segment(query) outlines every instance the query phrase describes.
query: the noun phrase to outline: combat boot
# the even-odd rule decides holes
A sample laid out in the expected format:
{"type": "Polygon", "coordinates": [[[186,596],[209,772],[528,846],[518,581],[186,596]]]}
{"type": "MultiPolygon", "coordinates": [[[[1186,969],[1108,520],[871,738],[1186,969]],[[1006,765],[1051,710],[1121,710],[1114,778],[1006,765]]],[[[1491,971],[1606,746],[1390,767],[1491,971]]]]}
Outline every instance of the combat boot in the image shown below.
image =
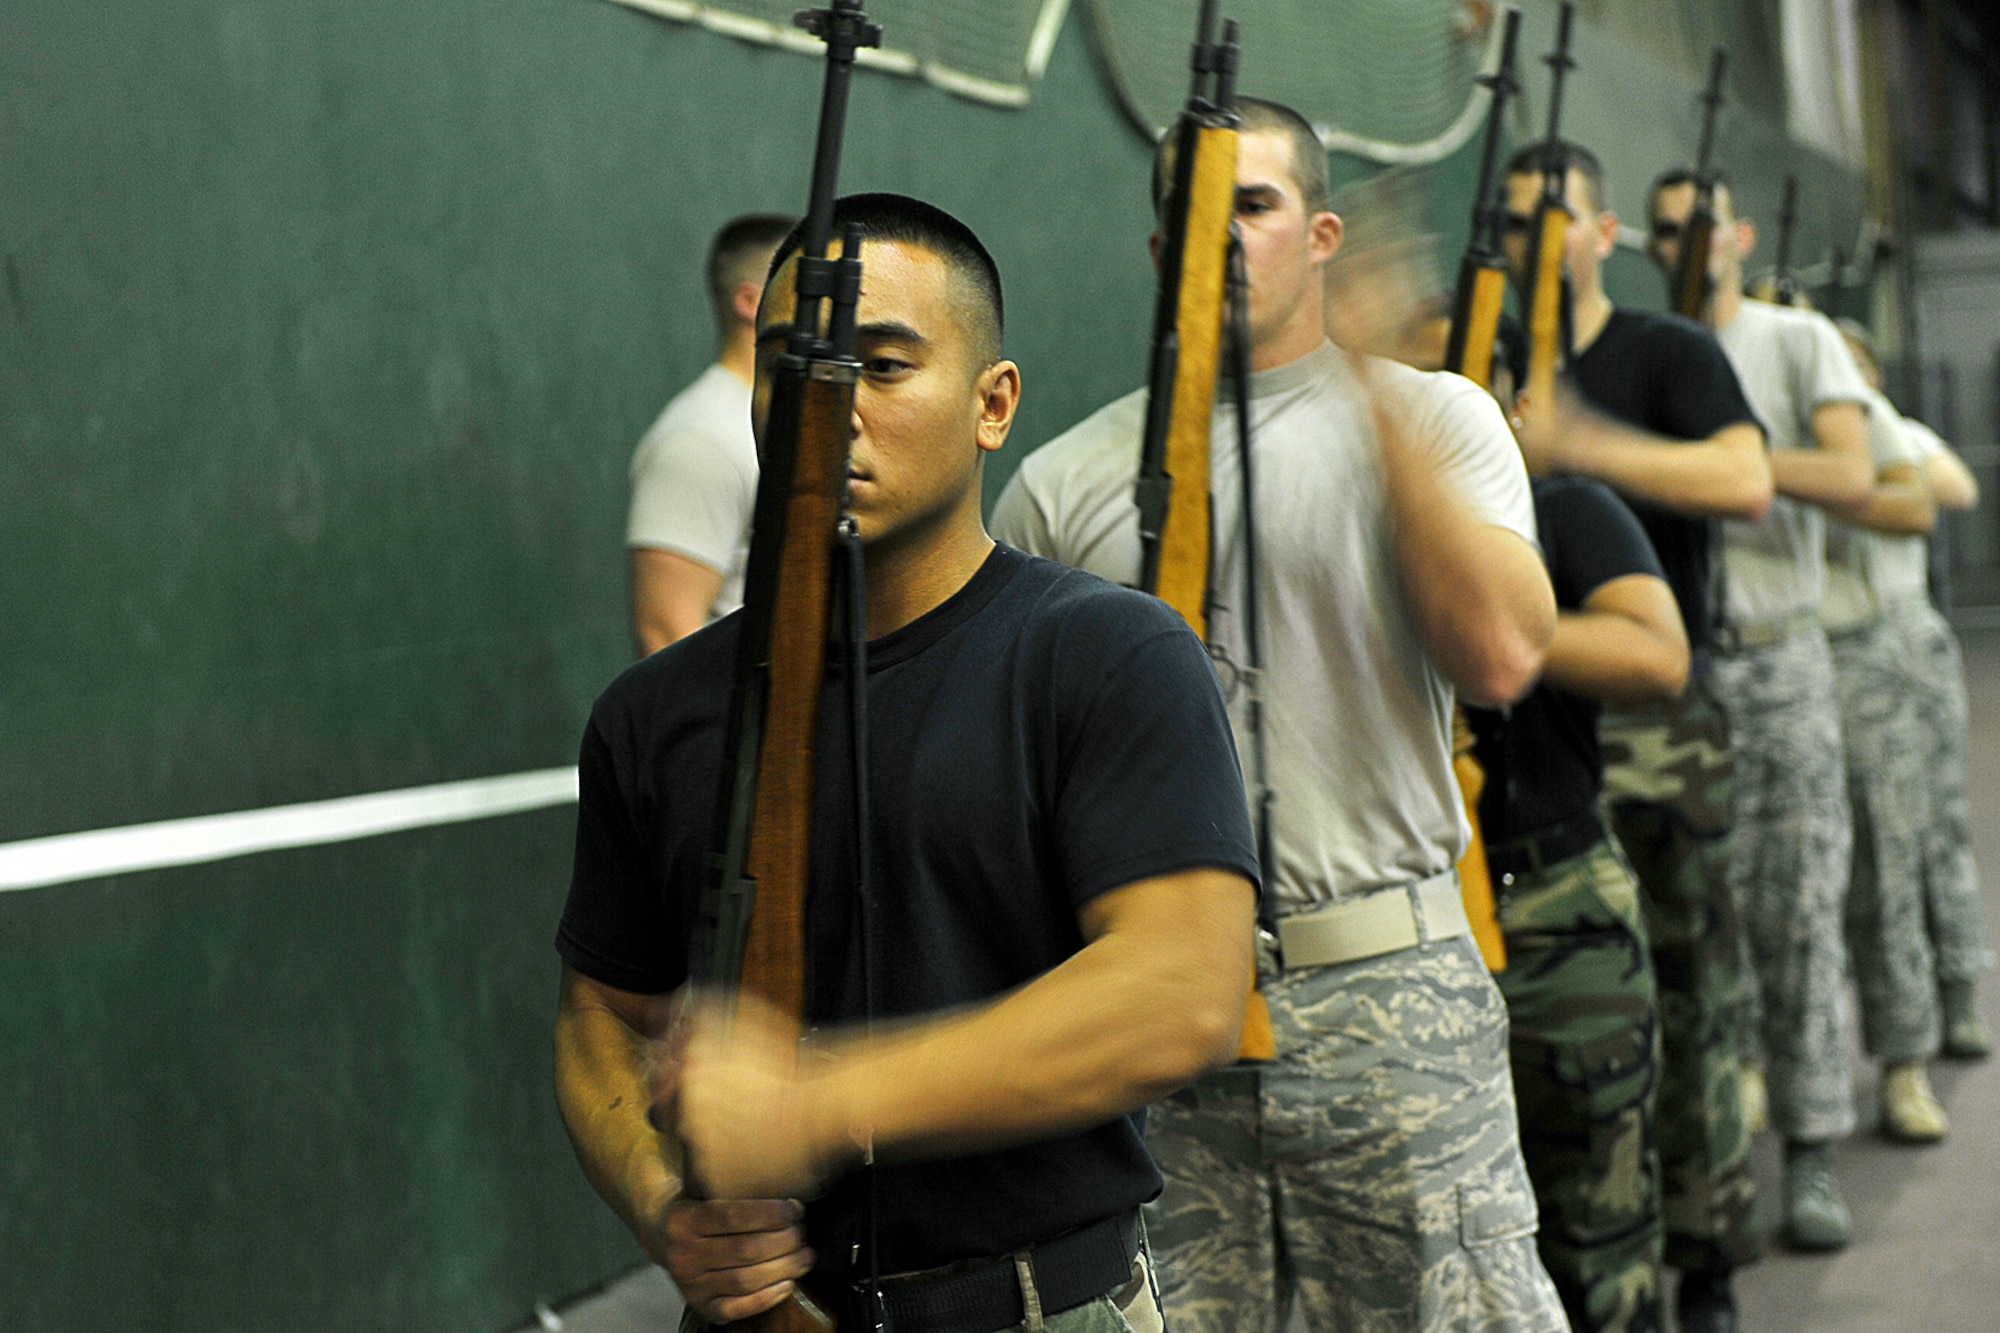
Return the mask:
{"type": "Polygon", "coordinates": [[[1954,1060],[1981,1060],[1990,1053],[1992,1043],[1990,1034],[1976,1006],[1972,981],[1941,982],[1940,993],[1943,1024],[1942,1054],[1954,1060]]]}
{"type": "Polygon", "coordinates": [[[1730,1284],[1730,1269],[1689,1269],[1682,1274],[1676,1296],[1676,1310],[1679,1333],[1737,1333],[1738,1325],[1736,1308],[1730,1284]]]}
{"type": "Polygon", "coordinates": [[[1767,1082],[1761,1068],[1752,1062],[1746,1061],[1742,1067],[1739,1080],[1740,1097],[1744,1122],[1744,1133],[1754,1135],[1768,1128],[1769,1095],[1767,1082]]]}
{"type": "Polygon", "coordinates": [[[1783,1238],[1795,1250],[1824,1251],[1842,1249],[1851,1241],[1852,1229],[1851,1217],[1833,1177],[1830,1150],[1826,1143],[1786,1142],[1783,1181],[1783,1238]]]}
{"type": "Polygon", "coordinates": [[[1932,1089],[1924,1061],[1905,1061],[1885,1066],[1881,1083],[1881,1131],[1886,1138],[1915,1145],[1941,1141],[1948,1130],[1948,1120],[1932,1089]]]}

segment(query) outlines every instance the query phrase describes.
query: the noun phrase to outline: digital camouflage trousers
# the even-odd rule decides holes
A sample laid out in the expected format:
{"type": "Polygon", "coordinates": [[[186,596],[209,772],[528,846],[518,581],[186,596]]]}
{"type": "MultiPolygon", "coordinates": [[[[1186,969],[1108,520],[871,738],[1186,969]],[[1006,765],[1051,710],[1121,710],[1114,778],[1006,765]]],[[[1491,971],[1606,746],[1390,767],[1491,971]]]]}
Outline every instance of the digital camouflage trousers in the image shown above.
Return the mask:
{"type": "Polygon", "coordinates": [[[1845,970],[1842,918],[1850,865],[1851,829],[1832,655],[1825,634],[1815,628],[1794,634],[1779,643],[1717,658],[1711,679],[1727,720],[1734,767],[1734,830],[1729,875],[1753,955],[1773,1129],[1790,1140],[1822,1141],[1849,1134],[1855,1124],[1851,1068],[1842,1022],[1845,970]]]}
{"type": "Polygon", "coordinates": [[[1146,1211],[1170,1326],[1177,1333],[1279,1333],[1298,1308],[1307,1328],[1352,1333],[1542,1333],[1566,1326],[1559,1299],[1535,1252],[1535,1202],[1522,1161],[1508,1070],[1506,1006],[1470,939],[1461,937],[1345,964],[1282,973],[1264,983],[1277,1037],[1277,1059],[1266,1066],[1224,1070],[1152,1107],[1147,1140],[1167,1180],[1163,1197],[1146,1211]]]}
{"type": "Polygon", "coordinates": [[[1980,883],[1972,852],[1967,791],[1968,701],[1960,646],[1946,619],[1921,595],[1890,606],[1887,617],[1908,657],[1923,698],[1919,710],[1928,732],[1928,770],[1935,812],[1924,847],[1925,898],[1938,978],[1944,982],[1970,981],[1995,965],[1995,952],[1984,916],[1980,883]]]}
{"type": "Polygon", "coordinates": [[[1681,1269],[1731,1267],[1751,1261],[1758,1253],[1748,1130],[1743,1113],[1741,1073],[1747,1054],[1747,948],[1728,873],[1732,845],[1733,771],[1727,724],[1704,680],[1696,679],[1676,703],[1604,713],[1600,728],[1606,768],[1605,800],[1612,827],[1638,882],[1658,994],[1660,1058],[1655,1128],[1661,1171],[1665,1262],[1681,1269]]]}
{"type": "Polygon", "coordinates": [[[1845,918],[1849,958],[1859,994],[1864,1044],[1869,1054],[1888,1063],[1930,1058],[1939,1047],[1939,1001],[1924,899],[1924,852],[1935,805],[1926,768],[1931,758],[1932,733],[1921,715],[1922,697],[1903,642],[1892,626],[1881,620],[1832,639],[1853,831],[1853,846],[1845,918]]]}
{"type": "Polygon", "coordinates": [[[1635,879],[1608,839],[1580,856],[1540,869],[1501,877],[1500,912],[1509,965],[1498,977],[1511,1019],[1511,1059],[1524,1153],[1540,1211],[1539,1250],[1576,1329],[1590,1333],[1657,1333],[1661,1328],[1662,1204],[1654,1115],[1659,1053],[1658,1011],[1652,964],[1635,879]]]}

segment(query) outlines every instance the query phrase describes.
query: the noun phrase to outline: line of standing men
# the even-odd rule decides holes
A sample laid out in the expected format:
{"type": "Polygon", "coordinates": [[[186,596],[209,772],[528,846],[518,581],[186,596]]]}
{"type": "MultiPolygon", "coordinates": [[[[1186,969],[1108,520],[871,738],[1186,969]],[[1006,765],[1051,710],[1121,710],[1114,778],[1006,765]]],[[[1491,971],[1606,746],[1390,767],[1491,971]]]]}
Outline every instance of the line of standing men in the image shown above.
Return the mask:
{"type": "MultiPolygon", "coordinates": [[[[1571,397],[1513,404],[1519,445],[1491,400],[1461,381],[1345,354],[1326,340],[1323,270],[1342,240],[1317,139],[1294,112],[1246,98],[1237,208],[1248,268],[1265,644],[1263,680],[1246,680],[1233,413],[1225,400],[1215,420],[1216,600],[1209,649],[1238,727],[1245,690],[1262,687],[1277,808],[1274,864],[1263,868],[1279,926],[1258,960],[1280,1039],[1273,1065],[1215,1071],[1154,1107],[1147,1140],[1168,1188],[1149,1216],[1168,1312],[1182,1328],[1282,1328],[1296,1305],[1312,1328],[1428,1328],[1468,1313],[1478,1329],[1561,1327],[1634,1328],[1660,1328],[1660,1253],[1679,1269],[1683,1328],[1733,1327],[1727,1274],[1754,1255],[1742,1076],[1752,1057],[1745,1020],[1759,1011],[1776,1127],[1787,1137],[1786,1232],[1795,1244],[1844,1244],[1846,1222],[1824,1148],[1854,1123],[1836,1017],[1850,824],[1833,662],[1818,610],[1827,574],[1817,505],[1896,532],[1916,522],[1870,459],[1866,388],[1811,318],[1735,302],[1748,234],[1722,228],[1712,334],[1689,322],[1611,309],[1598,274],[1616,231],[1595,159],[1570,147],[1568,267],[1577,299],[1571,397]],[[1545,672],[1546,686],[1481,739],[1499,783],[1484,808],[1514,964],[1496,989],[1471,944],[1451,873],[1467,835],[1450,772],[1451,701],[1511,705],[1545,672]],[[1537,807],[1533,787],[1567,751],[1576,780],[1537,807]],[[1548,714],[1540,763],[1522,716],[1539,699],[1548,714]],[[1578,696],[1606,701],[1601,755],[1578,696]],[[1610,996],[1594,1024],[1574,1022],[1576,1007],[1610,996]],[[1529,492],[1525,470],[1573,478],[1529,492]],[[1529,1114],[1524,1156],[1511,1083],[1529,1114]]],[[[1132,492],[1143,392],[1113,404],[1025,461],[995,508],[994,534],[1015,547],[1129,583],[1139,560],[1132,492]]],[[[651,538],[698,568],[679,600],[712,601],[728,574],[711,539],[651,538]]],[[[1656,250],[1670,265],[1685,181],[1666,177],[1652,193],[1656,250]]],[[[1509,193],[1525,210],[1541,186],[1539,149],[1514,162],[1509,193]]],[[[645,616],[640,510],[634,498],[635,614],[645,616]]],[[[1879,935],[1885,908],[1848,918],[1856,937],[1879,935]]]]}

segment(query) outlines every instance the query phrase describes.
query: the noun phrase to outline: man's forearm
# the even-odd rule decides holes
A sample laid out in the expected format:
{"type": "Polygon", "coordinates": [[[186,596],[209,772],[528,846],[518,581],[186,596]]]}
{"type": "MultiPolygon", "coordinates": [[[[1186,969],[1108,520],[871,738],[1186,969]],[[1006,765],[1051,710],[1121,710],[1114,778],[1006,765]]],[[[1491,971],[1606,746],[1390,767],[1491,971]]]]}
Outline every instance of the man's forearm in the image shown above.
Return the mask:
{"type": "Polygon", "coordinates": [[[1608,703],[1638,703],[1678,697],[1685,685],[1690,657],[1685,639],[1666,636],[1617,613],[1567,612],[1560,615],[1543,674],[1549,683],[1575,694],[1608,703]]]}
{"type": "Polygon", "coordinates": [[[655,1132],[646,1119],[652,1096],[647,1080],[647,1039],[610,1011],[572,994],[567,985],[555,1032],[555,1086],[558,1105],[583,1170],[597,1192],[630,1227],[643,1246],[649,1247],[661,1215],[682,1190],[677,1164],[669,1159],[669,1140],[655,1132]]]}
{"type": "MultiPolygon", "coordinates": [[[[1774,491],[1771,466],[1761,447],[1721,439],[1682,443],[1647,434],[1593,415],[1579,431],[1575,447],[1564,452],[1562,470],[1597,479],[1621,493],[1688,516],[1757,520],[1767,511],[1774,491]]],[[[1753,427],[1729,428],[1748,432],[1747,439],[1761,439],[1753,427]]]]}
{"type": "Polygon", "coordinates": [[[1843,515],[1848,521],[1871,530],[1891,535],[1927,535],[1935,525],[1936,507],[1928,487],[1914,464],[1901,464],[1885,470],[1866,504],[1843,515]]]}
{"type": "Polygon", "coordinates": [[[1064,963],[998,1002],[962,1015],[925,1022],[899,1033],[853,1043],[836,1055],[814,1100],[836,1123],[820,1126],[820,1137],[854,1156],[870,1144],[882,1158],[926,1158],[975,1152],[1084,1130],[1156,1100],[1234,1054],[1251,974],[1255,897],[1239,876],[1207,870],[1213,881],[1172,929],[1113,931],[1094,940],[1064,963]]]}
{"type": "Polygon", "coordinates": [[[1776,493],[1837,512],[1848,513],[1867,502],[1873,487],[1871,471],[1866,456],[1856,457],[1813,449],[1791,449],[1772,452],[1771,464],[1776,493]]]}

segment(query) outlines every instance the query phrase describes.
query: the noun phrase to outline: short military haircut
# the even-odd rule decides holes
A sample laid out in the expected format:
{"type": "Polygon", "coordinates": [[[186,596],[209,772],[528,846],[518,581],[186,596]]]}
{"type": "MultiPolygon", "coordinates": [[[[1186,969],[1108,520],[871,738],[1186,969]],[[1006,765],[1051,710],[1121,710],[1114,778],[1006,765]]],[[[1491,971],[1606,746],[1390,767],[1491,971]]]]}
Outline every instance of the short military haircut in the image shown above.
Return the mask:
{"type": "MultiPolygon", "coordinates": [[[[1682,185],[1699,185],[1700,177],[1691,165],[1677,165],[1659,174],[1651,184],[1647,197],[1649,215],[1655,202],[1663,191],[1682,185]]],[[[1734,207],[1733,186],[1727,173],[1712,169],[1708,174],[1708,179],[1723,198],[1727,198],[1733,213],[1734,207]]]]}
{"type": "MultiPolygon", "coordinates": [[[[1291,172],[1307,215],[1328,209],[1331,193],[1326,150],[1316,131],[1303,115],[1289,107],[1271,100],[1244,96],[1234,100],[1243,133],[1277,132],[1287,137],[1291,172]]],[[[1162,138],[1153,163],[1153,196],[1156,213],[1164,213],[1166,198],[1172,187],[1176,136],[1171,129],[1162,138]]]]}
{"type": "MultiPolygon", "coordinates": [[[[1603,165],[1596,155],[1583,146],[1570,141],[1557,139],[1554,146],[1565,162],[1567,168],[1578,172],[1584,183],[1588,201],[1593,212],[1603,212],[1607,205],[1606,180],[1603,165]]],[[[1507,176],[1542,173],[1549,148],[1549,141],[1544,140],[1517,149],[1508,160],[1506,171],[1507,176]]]]}
{"type": "MultiPolygon", "coordinates": [[[[940,208],[912,197],[892,193],[869,193],[846,196],[836,201],[828,254],[838,257],[841,233],[849,223],[859,223],[864,231],[863,261],[869,244],[897,243],[926,249],[944,260],[955,287],[954,302],[979,365],[985,366],[1000,359],[1004,330],[1004,308],[999,269],[988,251],[968,226],[940,208]]],[[[803,220],[784,237],[771,260],[770,274],[774,276],[805,241],[803,220]]]]}
{"type": "Polygon", "coordinates": [[[759,281],[768,255],[785,237],[793,226],[794,218],[775,214],[752,214],[738,217],[725,224],[714,236],[708,252],[706,275],[712,306],[720,329],[726,331],[732,321],[731,296],[738,283],[759,281]]]}

